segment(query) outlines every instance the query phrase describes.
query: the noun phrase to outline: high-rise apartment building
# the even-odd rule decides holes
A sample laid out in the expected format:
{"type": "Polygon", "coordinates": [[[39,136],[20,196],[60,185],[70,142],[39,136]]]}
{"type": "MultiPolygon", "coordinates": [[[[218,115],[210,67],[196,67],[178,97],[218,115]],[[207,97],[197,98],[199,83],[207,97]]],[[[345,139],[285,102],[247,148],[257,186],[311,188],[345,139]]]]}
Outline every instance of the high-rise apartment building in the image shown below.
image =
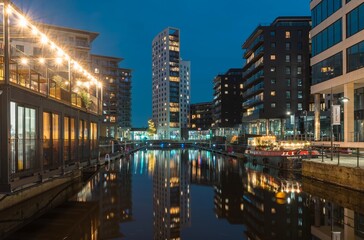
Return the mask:
{"type": "Polygon", "coordinates": [[[186,128],[188,124],[188,115],[190,92],[190,62],[182,61],[180,55],[180,33],[179,29],[168,27],[157,35],[152,42],[152,104],[153,120],[157,129],[158,138],[163,139],[179,139],[187,137],[182,134],[182,129],[186,128]]]}
{"type": "Polygon", "coordinates": [[[119,115],[118,120],[118,125],[121,129],[121,135],[119,136],[124,137],[130,139],[130,135],[129,131],[132,126],[131,119],[132,113],[131,115],[132,105],[132,98],[131,94],[132,88],[132,71],[131,69],[119,68],[118,72],[119,80],[118,103],[118,111],[119,115]]]}
{"type": "Polygon", "coordinates": [[[125,137],[126,132],[131,126],[130,122],[131,110],[131,70],[127,69],[119,68],[119,64],[122,60],[122,58],[111,57],[92,54],[91,56],[92,68],[95,74],[103,84],[103,106],[102,110],[103,116],[100,132],[100,136],[116,138],[125,137]]]}
{"type": "MultiPolygon", "coordinates": [[[[312,14],[312,29],[311,33],[312,41],[312,56],[311,60],[312,70],[312,81],[311,92],[314,96],[315,102],[315,139],[321,139],[323,134],[330,135],[334,135],[333,141],[340,141],[340,147],[347,146],[354,147],[353,142],[364,142],[364,106],[363,102],[364,96],[364,23],[364,2],[351,0],[314,0],[310,2],[310,7],[312,14]],[[332,104],[339,105],[342,110],[343,107],[343,114],[338,113],[336,117],[337,123],[331,121],[323,121],[322,112],[319,111],[326,108],[331,114],[330,108],[332,104]],[[326,106],[320,105],[321,99],[328,95],[330,100],[326,106]],[[345,103],[339,100],[343,99],[350,100],[345,103]],[[337,118],[341,116],[341,120],[337,118]],[[340,126],[332,125],[337,124],[340,126]]],[[[362,143],[356,143],[355,147],[363,147],[362,143]]]]}
{"type": "Polygon", "coordinates": [[[293,135],[298,129],[298,121],[296,121],[303,113],[308,111],[309,103],[310,69],[310,53],[309,32],[311,28],[311,17],[279,17],[268,26],[258,26],[243,44],[245,64],[243,67],[243,132],[253,134],[271,134],[278,135],[285,134],[285,129],[290,128],[293,135]]]}
{"type": "Polygon", "coordinates": [[[242,107],[242,92],[243,88],[242,81],[242,68],[231,68],[224,74],[217,75],[214,79],[214,96],[212,108],[212,112],[213,122],[212,126],[215,128],[222,127],[232,127],[236,126],[240,124],[242,119],[241,117],[242,107]]]}

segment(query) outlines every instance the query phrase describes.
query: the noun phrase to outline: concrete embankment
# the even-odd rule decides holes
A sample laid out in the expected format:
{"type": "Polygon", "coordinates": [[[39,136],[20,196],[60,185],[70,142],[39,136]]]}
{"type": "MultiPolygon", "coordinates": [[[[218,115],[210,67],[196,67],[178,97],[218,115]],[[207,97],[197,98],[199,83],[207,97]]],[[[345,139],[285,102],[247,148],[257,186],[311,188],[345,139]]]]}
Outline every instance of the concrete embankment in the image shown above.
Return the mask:
{"type": "Polygon", "coordinates": [[[364,192],[364,170],[363,168],[334,164],[326,162],[322,162],[309,160],[304,160],[302,164],[302,176],[325,182],[360,191],[364,192]]]}

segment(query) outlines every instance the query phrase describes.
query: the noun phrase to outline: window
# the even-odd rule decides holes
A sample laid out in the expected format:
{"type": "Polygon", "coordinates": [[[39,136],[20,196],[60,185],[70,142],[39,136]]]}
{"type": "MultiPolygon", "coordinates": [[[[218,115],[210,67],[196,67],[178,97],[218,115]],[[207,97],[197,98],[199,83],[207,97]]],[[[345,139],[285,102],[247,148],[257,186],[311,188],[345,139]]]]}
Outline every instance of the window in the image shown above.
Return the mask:
{"type": "Polygon", "coordinates": [[[291,109],[291,103],[286,103],[286,109],[288,113],[291,109]]]}
{"type": "Polygon", "coordinates": [[[41,56],[42,54],[42,49],[38,47],[34,47],[33,50],[33,55],[36,56],[41,56]]]}
{"type": "Polygon", "coordinates": [[[288,74],[286,75],[291,74],[291,68],[289,67],[285,67],[285,74],[288,74]]]}
{"type": "Polygon", "coordinates": [[[59,115],[57,114],[52,113],[48,112],[43,112],[43,166],[46,168],[52,167],[56,167],[59,162],[60,138],[60,126],[59,115]]]}
{"type": "Polygon", "coordinates": [[[297,79],[297,86],[301,87],[303,84],[303,83],[302,79],[297,79]]]}
{"type": "Polygon", "coordinates": [[[347,49],[347,59],[348,57],[347,63],[348,61],[347,68],[347,72],[350,72],[364,67],[364,41],[361,42],[352,46],[347,49]]]}
{"type": "Polygon", "coordinates": [[[275,31],[271,31],[270,34],[271,37],[274,37],[275,35],[275,31]]]}
{"type": "Polygon", "coordinates": [[[298,75],[302,74],[302,67],[297,67],[297,73],[298,75]]]}
{"type": "Polygon", "coordinates": [[[286,78],[287,86],[291,86],[291,79],[288,78],[287,80],[286,78]]]}
{"type": "Polygon", "coordinates": [[[297,48],[298,50],[302,50],[303,49],[302,44],[302,42],[298,42],[297,44],[297,48]]]}
{"type": "Polygon", "coordinates": [[[276,43],[275,42],[271,42],[271,48],[276,48],[276,43]]]}
{"type": "Polygon", "coordinates": [[[297,62],[300,63],[302,62],[302,55],[298,54],[297,57],[297,62]]]}
{"type": "Polygon", "coordinates": [[[271,67],[270,70],[271,72],[275,72],[276,70],[276,68],[275,67],[271,67]]]}
{"type": "Polygon", "coordinates": [[[291,91],[286,91],[286,99],[290,99],[291,97],[291,91]]]}
{"type": "Polygon", "coordinates": [[[312,38],[312,55],[314,56],[320,53],[342,41],[342,22],[341,18],[323,30],[312,38]]]}
{"type": "Polygon", "coordinates": [[[303,104],[302,103],[298,103],[297,108],[297,110],[301,111],[302,109],[303,111],[303,104]]]}
{"type": "Polygon", "coordinates": [[[323,0],[318,4],[316,5],[311,14],[312,16],[312,27],[315,27],[342,7],[342,0],[323,0]]]}
{"type": "Polygon", "coordinates": [[[301,39],[302,37],[302,31],[300,30],[298,30],[297,35],[298,33],[298,38],[301,39]]]}
{"type": "Polygon", "coordinates": [[[10,138],[10,148],[12,149],[10,155],[10,173],[15,173],[23,171],[34,168],[37,164],[36,159],[37,140],[36,114],[36,110],[31,108],[24,107],[14,102],[10,102],[10,138]]]}
{"type": "Polygon", "coordinates": [[[16,45],[16,49],[22,52],[24,52],[24,46],[22,45],[16,45]]]}
{"type": "Polygon", "coordinates": [[[272,54],[271,56],[270,54],[270,60],[276,60],[276,55],[272,54]]]}
{"type": "MultiPolygon", "coordinates": [[[[342,63],[342,52],[340,52],[336,54],[312,66],[312,83],[315,84],[334,78],[338,76],[342,75],[343,70],[341,69],[343,68],[342,63]]],[[[350,65],[350,54],[348,54],[348,68],[350,65]]]]}
{"type": "Polygon", "coordinates": [[[271,79],[271,84],[276,84],[276,79],[271,79]]]}
{"type": "Polygon", "coordinates": [[[290,50],[291,48],[291,43],[289,42],[287,43],[285,43],[285,50],[290,50]]]}
{"type": "Polygon", "coordinates": [[[346,20],[347,28],[346,26],[347,31],[346,33],[347,37],[349,37],[355,34],[364,29],[364,3],[362,3],[362,4],[350,12],[346,17],[347,21],[346,20]]]}
{"type": "Polygon", "coordinates": [[[288,63],[290,62],[290,55],[285,55],[285,62],[288,63]]]}
{"type": "Polygon", "coordinates": [[[302,91],[298,91],[298,93],[297,97],[300,99],[304,98],[303,97],[303,92],[302,91]]]}
{"type": "Polygon", "coordinates": [[[291,32],[290,31],[286,31],[285,34],[285,38],[287,39],[291,38],[291,32]]]}
{"type": "Polygon", "coordinates": [[[277,95],[276,94],[276,91],[271,91],[270,95],[273,96],[277,95]]]}
{"type": "Polygon", "coordinates": [[[276,103],[272,102],[274,103],[271,103],[271,108],[275,108],[276,107],[276,103]]]}

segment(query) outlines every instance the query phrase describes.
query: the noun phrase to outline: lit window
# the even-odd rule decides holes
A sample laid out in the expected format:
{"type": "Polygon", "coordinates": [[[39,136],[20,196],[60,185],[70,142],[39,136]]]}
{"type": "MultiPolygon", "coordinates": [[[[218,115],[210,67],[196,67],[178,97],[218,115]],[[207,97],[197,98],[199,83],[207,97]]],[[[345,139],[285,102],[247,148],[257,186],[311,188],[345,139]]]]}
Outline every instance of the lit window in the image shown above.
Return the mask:
{"type": "Polygon", "coordinates": [[[275,72],[276,68],[275,67],[271,67],[270,70],[271,72],[275,72]]]}
{"type": "Polygon", "coordinates": [[[297,86],[302,86],[303,84],[302,79],[297,79],[297,86]]]}
{"type": "Polygon", "coordinates": [[[300,55],[297,55],[297,62],[302,62],[302,55],[298,54],[300,55]]]}
{"type": "Polygon", "coordinates": [[[276,103],[271,103],[271,108],[275,108],[276,107],[276,103]]]}
{"type": "Polygon", "coordinates": [[[276,79],[271,79],[271,84],[276,84],[276,79]]]}
{"type": "Polygon", "coordinates": [[[297,108],[299,110],[303,110],[302,103],[298,103],[297,108]]]}
{"type": "Polygon", "coordinates": [[[228,94],[228,91],[225,91],[225,94],[228,94]]]}
{"type": "Polygon", "coordinates": [[[291,37],[291,32],[290,31],[286,31],[285,34],[285,38],[287,38],[287,39],[291,37]]]}
{"type": "Polygon", "coordinates": [[[276,95],[276,91],[271,91],[271,96],[275,96],[276,95]]]}
{"type": "Polygon", "coordinates": [[[275,60],[276,59],[276,55],[272,54],[271,56],[270,54],[270,58],[271,60],[275,60]]]}

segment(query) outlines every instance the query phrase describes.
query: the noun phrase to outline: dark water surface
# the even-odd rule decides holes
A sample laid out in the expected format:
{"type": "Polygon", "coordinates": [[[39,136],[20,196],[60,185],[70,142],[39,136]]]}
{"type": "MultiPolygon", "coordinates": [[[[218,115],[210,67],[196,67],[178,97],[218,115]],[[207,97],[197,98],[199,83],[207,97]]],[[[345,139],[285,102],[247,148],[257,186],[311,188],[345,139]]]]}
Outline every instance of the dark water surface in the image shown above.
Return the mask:
{"type": "Polygon", "coordinates": [[[213,154],[209,152],[196,150],[177,149],[175,150],[160,150],[140,151],[129,157],[110,164],[89,179],[78,193],[67,202],[47,213],[11,236],[10,239],[188,239],[330,239],[364,239],[364,194],[313,181],[291,174],[270,169],[264,169],[236,159],[213,154]]]}

